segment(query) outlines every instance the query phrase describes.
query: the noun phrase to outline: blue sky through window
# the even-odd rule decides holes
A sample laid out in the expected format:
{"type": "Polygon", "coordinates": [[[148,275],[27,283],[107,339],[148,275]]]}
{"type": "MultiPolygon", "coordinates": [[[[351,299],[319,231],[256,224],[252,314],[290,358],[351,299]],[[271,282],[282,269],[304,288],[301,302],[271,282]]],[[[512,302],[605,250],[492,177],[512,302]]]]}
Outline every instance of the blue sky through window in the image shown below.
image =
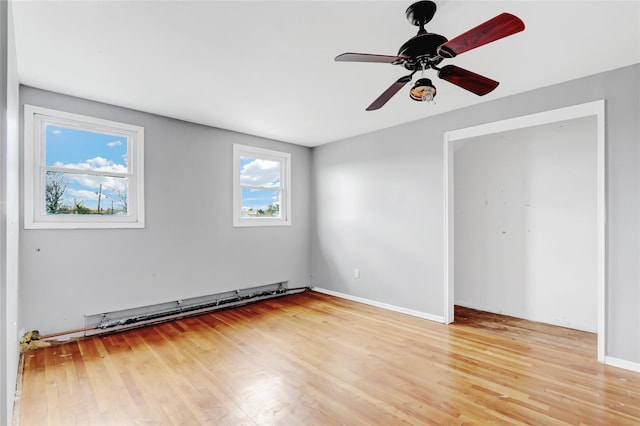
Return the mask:
{"type": "MultiPolygon", "coordinates": [[[[252,157],[246,157],[242,156],[240,159],[240,183],[242,187],[242,194],[241,209],[246,217],[246,211],[253,209],[254,213],[260,209],[267,211],[269,205],[273,206],[277,205],[279,210],[281,190],[281,162],[252,157]]],[[[274,216],[280,217],[279,211],[274,216]]]]}
{"type": "MultiPolygon", "coordinates": [[[[65,170],[59,173],[47,172],[47,184],[53,179],[61,179],[66,188],[60,204],[71,209],[76,205],[80,205],[89,209],[97,211],[100,202],[100,213],[119,214],[127,214],[128,190],[128,178],[109,174],[128,173],[127,157],[128,141],[126,136],[101,133],[48,124],[45,128],[45,162],[46,166],[65,170]],[[104,172],[98,175],[82,171],[97,171],[104,172]]],[[[69,213],[69,210],[63,209],[57,213],[69,213]]]]}
{"type": "Polygon", "coordinates": [[[106,134],[50,125],[46,125],[46,166],[92,169],[99,169],[99,165],[113,167],[115,171],[127,172],[127,137],[106,134]],[[96,157],[107,161],[95,161],[96,157]]]}

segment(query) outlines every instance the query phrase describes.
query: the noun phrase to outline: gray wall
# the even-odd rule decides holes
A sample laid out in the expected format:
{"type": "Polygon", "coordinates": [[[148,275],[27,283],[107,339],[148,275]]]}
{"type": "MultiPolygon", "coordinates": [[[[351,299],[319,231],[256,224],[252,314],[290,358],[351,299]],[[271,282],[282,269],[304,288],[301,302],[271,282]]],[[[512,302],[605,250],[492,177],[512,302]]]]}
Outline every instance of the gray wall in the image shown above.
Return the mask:
{"type": "Polygon", "coordinates": [[[455,304],[473,308],[597,333],[597,125],[595,116],[582,118],[477,137],[456,142],[463,145],[454,152],[455,304]]]}
{"type": "Polygon", "coordinates": [[[18,217],[19,180],[18,167],[19,162],[18,153],[18,92],[19,88],[16,64],[16,56],[11,5],[3,1],[0,5],[0,425],[11,424],[18,369],[19,352],[17,323],[18,319],[18,217]]]}
{"type": "Polygon", "coordinates": [[[310,167],[311,149],[217,129],[89,101],[22,86],[20,90],[20,103],[45,107],[143,126],[145,130],[145,193],[146,229],[76,230],[20,230],[20,287],[21,327],[26,330],[38,329],[43,335],[85,327],[84,315],[149,305],[285,281],[289,281],[289,287],[308,286],[310,281],[310,167]],[[232,228],[232,146],[236,143],[290,152],[292,157],[292,226],[232,228]]]}
{"type": "Polygon", "coordinates": [[[448,131],[602,99],[606,99],[607,223],[607,356],[640,363],[640,244],[640,179],[639,118],[640,64],[489,102],[316,148],[313,153],[313,204],[315,213],[312,240],[313,284],[322,288],[440,316],[444,315],[443,292],[444,257],[443,252],[444,227],[443,184],[443,134],[448,131]],[[361,271],[360,279],[353,278],[353,270],[357,266],[361,271]]]}
{"type": "Polygon", "coordinates": [[[442,243],[443,239],[442,160],[442,137],[432,140],[415,136],[429,133],[426,122],[418,122],[319,147],[314,149],[314,196],[315,225],[312,238],[313,256],[313,282],[315,286],[439,316],[443,315],[443,262],[442,243]],[[356,279],[352,271],[359,267],[360,277],[356,279]]]}

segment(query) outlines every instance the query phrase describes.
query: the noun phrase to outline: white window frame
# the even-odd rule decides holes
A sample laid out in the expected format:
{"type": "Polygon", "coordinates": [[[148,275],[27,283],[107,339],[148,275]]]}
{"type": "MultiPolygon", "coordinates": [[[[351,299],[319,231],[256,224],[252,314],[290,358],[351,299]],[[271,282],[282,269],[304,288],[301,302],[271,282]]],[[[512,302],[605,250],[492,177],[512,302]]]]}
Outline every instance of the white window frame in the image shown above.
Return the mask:
{"type": "Polygon", "coordinates": [[[286,152],[277,151],[238,144],[233,144],[233,227],[279,226],[284,226],[291,225],[291,154],[286,152]],[[263,217],[257,217],[243,218],[241,215],[241,198],[242,188],[240,180],[241,169],[240,168],[240,158],[246,156],[272,161],[276,161],[281,163],[280,189],[281,193],[280,208],[281,218],[263,217]]]}
{"type": "Polygon", "coordinates": [[[85,229],[108,228],[144,228],[144,131],[143,127],[25,104],[24,112],[24,229],[85,229]],[[47,123],[86,131],[124,136],[128,139],[127,160],[128,172],[122,176],[128,178],[128,212],[127,216],[109,215],[45,215],[45,135],[44,130],[47,123]]]}

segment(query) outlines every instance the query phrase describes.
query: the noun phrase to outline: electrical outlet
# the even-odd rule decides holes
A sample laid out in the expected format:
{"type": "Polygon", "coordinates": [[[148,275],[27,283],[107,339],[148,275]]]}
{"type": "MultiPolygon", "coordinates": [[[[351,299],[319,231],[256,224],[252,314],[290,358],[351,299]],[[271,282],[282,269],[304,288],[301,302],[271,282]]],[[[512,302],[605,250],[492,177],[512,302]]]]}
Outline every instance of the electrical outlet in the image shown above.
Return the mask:
{"type": "Polygon", "coordinates": [[[360,272],[359,268],[355,268],[353,274],[354,272],[354,278],[357,279],[360,277],[360,272]]]}

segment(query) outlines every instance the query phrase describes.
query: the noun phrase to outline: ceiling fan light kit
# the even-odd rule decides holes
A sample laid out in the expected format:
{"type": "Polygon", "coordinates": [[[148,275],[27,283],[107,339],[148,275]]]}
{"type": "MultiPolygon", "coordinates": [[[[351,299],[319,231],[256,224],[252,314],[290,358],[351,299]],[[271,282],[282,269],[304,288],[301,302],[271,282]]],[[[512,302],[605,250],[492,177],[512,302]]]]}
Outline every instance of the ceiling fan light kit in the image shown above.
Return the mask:
{"type": "Polygon", "coordinates": [[[517,17],[508,13],[503,13],[485,22],[450,40],[441,35],[427,32],[425,26],[434,16],[437,8],[433,1],[418,1],[406,9],[406,17],[409,23],[419,27],[418,33],[401,46],[396,56],[361,53],[344,53],[336,57],[334,61],[383,63],[401,65],[412,73],[402,77],[395,82],[367,107],[366,111],[377,110],[383,106],[410,81],[416,72],[422,71],[422,76],[410,90],[410,98],[419,101],[432,101],[436,94],[436,89],[430,79],[424,77],[425,70],[432,69],[437,71],[437,76],[442,79],[480,96],[490,93],[498,86],[499,82],[454,65],[438,66],[443,60],[453,58],[465,52],[524,30],[524,23],[517,17]]]}
{"type": "Polygon", "coordinates": [[[423,101],[432,102],[436,94],[436,89],[433,85],[431,80],[427,78],[422,78],[418,80],[410,91],[410,98],[416,101],[423,101]]]}

